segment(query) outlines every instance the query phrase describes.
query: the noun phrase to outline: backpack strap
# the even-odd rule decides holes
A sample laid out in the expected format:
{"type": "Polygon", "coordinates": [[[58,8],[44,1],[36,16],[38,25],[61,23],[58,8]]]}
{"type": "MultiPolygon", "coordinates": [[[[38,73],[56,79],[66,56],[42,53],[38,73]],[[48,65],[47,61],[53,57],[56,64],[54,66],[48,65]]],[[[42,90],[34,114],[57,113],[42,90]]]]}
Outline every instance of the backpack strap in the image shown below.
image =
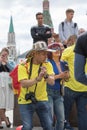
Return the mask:
{"type": "MultiPolygon", "coordinates": [[[[61,22],[62,27],[62,31],[64,31],[64,22],[61,22]]],[[[78,23],[74,23],[74,28],[76,28],[77,24],[78,23]]]]}
{"type": "Polygon", "coordinates": [[[78,23],[74,23],[74,28],[76,28],[77,24],[78,23]]]}
{"type": "Polygon", "coordinates": [[[64,22],[61,22],[62,27],[62,31],[64,31],[64,22]]]}
{"type": "MultiPolygon", "coordinates": [[[[31,58],[30,63],[29,73],[28,78],[30,79],[32,72],[32,67],[33,63],[31,62],[33,62],[33,58],[31,58]]],[[[41,63],[38,70],[38,76],[39,74],[41,69],[42,63],[41,63]]],[[[37,86],[37,82],[35,86],[34,93],[35,93],[37,86]]],[[[26,90],[26,94],[28,91],[28,87],[26,90]]]]}

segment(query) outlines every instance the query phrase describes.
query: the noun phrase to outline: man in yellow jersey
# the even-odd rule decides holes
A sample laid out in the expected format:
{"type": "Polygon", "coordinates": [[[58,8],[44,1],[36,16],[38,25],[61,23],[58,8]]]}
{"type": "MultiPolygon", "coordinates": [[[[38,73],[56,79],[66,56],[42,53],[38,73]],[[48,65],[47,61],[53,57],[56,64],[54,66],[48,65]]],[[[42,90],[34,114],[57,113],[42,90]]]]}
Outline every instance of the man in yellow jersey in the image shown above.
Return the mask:
{"type": "Polygon", "coordinates": [[[18,98],[18,102],[20,110],[20,113],[23,125],[22,130],[32,130],[33,124],[32,120],[34,112],[36,111],[38,115],[42,126],[44,130],[53,130],[52,125],[52,121],[50,113],[50,108],[48,103],[48,99],[47,95],[46,86],[47,83],[51,85],[55,84],[54,83],[54,74],[52,66],[49,62],[46,61],[47,56],[47,52],[52,50],[48,49],[46,43],[43,41],[39,41],[34,44],[33,43],[33,48],[31,49],[27,55],[27,57],[31,56],[31,59],[28,64],[28,68],[29,72],[27,72],[25,66],[21,65],[19,65],[18,70],[18,80],[20,81],[21,85],[21,90],[20,94],[18,98]]]}
{"type": "MultiPolygon", "coordinates": [[[[74,50],[75,44],[73,44],[73,45],[65,49],[63,53],[61,58],[63,59],[61,60],[67,61],[69,67],[70,73],[70,77],[68,82],[65,82],[64,93],[65,93],[64,98],[65,114],[65,118],[68,122],[69,120],[69,116],[72,106],[75,100],[77,109],[78,123],[78,130],[87,130],[87,86],[80,83],[75,80],[74,73],[74,56],[75,58],[74,50]]],[[[68,127],[69,128],[70,128],[69,123],[66,123],[68,127]]],[[[87,67],[86,65],[86,69],[87,71],[87,67]]],[[[73,130],[71,129],[73,128],[69,129],[69,130],[73,130]]]]}

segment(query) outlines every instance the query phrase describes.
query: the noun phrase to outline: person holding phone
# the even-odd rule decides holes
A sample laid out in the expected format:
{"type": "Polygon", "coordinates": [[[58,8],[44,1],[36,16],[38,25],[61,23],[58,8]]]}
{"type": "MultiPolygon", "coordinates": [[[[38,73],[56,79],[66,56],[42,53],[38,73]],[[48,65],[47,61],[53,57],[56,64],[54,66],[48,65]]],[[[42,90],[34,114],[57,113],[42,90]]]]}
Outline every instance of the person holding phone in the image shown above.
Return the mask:
{"type": "Polygon", "coordinates": [[[64,107],[63,103],[64,99],[63,101],[62,89],[63,85],[62,87],[63,84],[61,82],[67,79],[68,77],[69,79],[69,70],[67,66],[67,63],[60,60],[60,59],[62,52],[61,45],[59,43],[53,42],[55,43],[50,43],[48,46],[49,49],[52,49],[56,51],[54,52],[49,52],[48,55],[48,60],[52,65],[53,69],[55,73],[55,77],[54,75],[55,80],[55,84],[51,87],[51,85],[47,84],[47,89],[49,101],[51,108],[51,112],[53,116],[53,125],[55,128],[55,130],[64,130],[64,119],[65,121],[64,112],[64,107]],[[55,120],[55,125],[54,123],[55,120]]]}
{"type": "Polygon", "coordinates": [[[14,98],[12,90],[9,86],[10,79],[9,74],[9,73],[13,68],[14,67],[10,64],[8,60],[9,52],[8,48],[3,48],[0,53],[0,129],[1,129],[3,128],[2,123],[2,121],[5,121],[7,127],[10,127],[11,126],[11,122],[10,122],[8,117],[6,117],[6,113],[5,115],[6,110],[10,110],[13,109],[13,103],[14,99],[13,101],[14,98]]]}

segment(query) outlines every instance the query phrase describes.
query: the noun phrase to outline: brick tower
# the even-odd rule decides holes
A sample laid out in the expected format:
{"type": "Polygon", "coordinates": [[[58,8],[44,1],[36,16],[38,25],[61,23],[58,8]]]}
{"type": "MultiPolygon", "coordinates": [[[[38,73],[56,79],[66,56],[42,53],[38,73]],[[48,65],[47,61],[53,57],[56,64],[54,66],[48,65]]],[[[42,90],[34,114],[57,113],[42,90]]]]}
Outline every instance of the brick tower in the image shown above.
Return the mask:
{"type": "Polygon", "coordinates": [[[44,20],[44,24],[46,24],[53,28],[53,25],[50,13],[49,8],[49,1],[47,0],[43,0],[43,12],[44,20]]]}

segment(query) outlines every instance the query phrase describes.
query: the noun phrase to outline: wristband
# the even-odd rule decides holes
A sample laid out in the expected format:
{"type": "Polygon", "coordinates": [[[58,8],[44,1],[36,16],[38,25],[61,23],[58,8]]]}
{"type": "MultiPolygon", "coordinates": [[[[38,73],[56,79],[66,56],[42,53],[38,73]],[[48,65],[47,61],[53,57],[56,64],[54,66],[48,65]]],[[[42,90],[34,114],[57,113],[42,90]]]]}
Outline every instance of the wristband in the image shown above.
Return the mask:
{"type": "Polygon", "coordinates": [[[44,79],[47,79],[49,76],[49,74],[46,74],[44,77],[44,79]]]}

